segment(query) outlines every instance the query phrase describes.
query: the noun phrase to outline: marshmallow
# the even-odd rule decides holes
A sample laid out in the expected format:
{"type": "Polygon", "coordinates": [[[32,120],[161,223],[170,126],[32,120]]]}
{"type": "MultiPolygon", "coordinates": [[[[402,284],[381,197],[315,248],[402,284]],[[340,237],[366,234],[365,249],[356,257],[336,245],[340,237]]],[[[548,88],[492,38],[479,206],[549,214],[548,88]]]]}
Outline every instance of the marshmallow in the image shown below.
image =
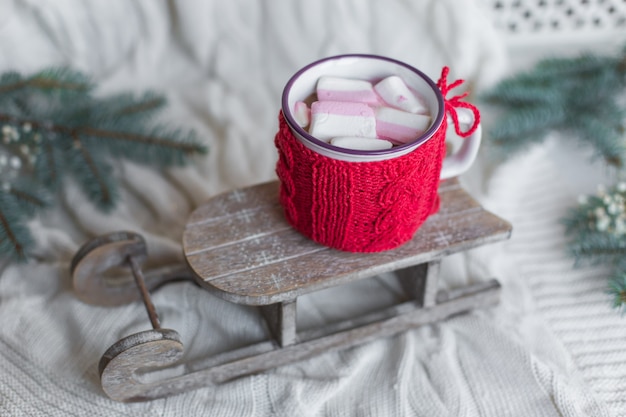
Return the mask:
{"type": "Polygon", "coordinates": [[[318,80],[316,90],[318,101],[338,101],[357,102],[371,104],[379,104],[380,100],[374,90],[372,85],[369,81],[336,77],[324,76],[318,80]]]}
{"type": "Polygon", "coordinates": [[[293,115],[296,122],[301,127],[305,127],[309,125],[310,121],[310,110],[306,103],[302,101],[297,101],[294,105],[294,110],[293,115]]]}
{"type": "Polygon", "coordinates": [[[376,138],[376,122],[374,110],[366,104],[360,103],[329,101],[318,101],[311,104],[311,121],[309,133],[316,138],[325,141],[327,141],[334,137],[343,136],[351,136],[376,138]]]}
{"type": "Polygon", "coordinates": [[[347,137],[335,137],[330,140],[330,144],[339,147],[351,149],[356,150],[366,150],[364,151],[389,149],[394,145],[387,140],[375,138],[353,137],[347,137]]]}
{"type": "Polygon", "coordinates": [[[406,143],[418,137],[427,130],[431,123],[431,119],[428,115],[415,114],[387,107],[379,107],[376,111],[376,131],[378,137],[389,140],[393,142],[406,143]]]}
{"type": "Polygon", "coordinates": [[[416,95],[415,93],[411,91],[402,79],[398,76],[390,76],[377,83],[374,87],[374,89],[382,99],[388,105],[407,112],[414,113],[427,114],[428,110],[416,95]]]}

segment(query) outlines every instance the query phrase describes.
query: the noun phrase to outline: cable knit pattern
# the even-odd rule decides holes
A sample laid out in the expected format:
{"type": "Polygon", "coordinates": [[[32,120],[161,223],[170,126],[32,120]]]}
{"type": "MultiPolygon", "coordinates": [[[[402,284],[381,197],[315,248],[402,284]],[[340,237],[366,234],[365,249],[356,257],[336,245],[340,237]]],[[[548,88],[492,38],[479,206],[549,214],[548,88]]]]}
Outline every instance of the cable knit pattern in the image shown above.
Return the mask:
{"type": "Polygon", "coordinates": [[[414,151],[400,157],[382,161],[362,162],[350,162],[333,159],[319,154],[307,148],[295,138],[281,113],[279,117],[280,128],[274,140],[280,154],[276,170],[281,181],[280,202],[284,208],[287,221],[298,231],[317,242],[337,249],[354,252],[377,252],[392,249],[410,240],[420,225],[439,208],[438,187],[441,168],[445,152],[446,124],[442,125],[434,136],[414,151]]]}

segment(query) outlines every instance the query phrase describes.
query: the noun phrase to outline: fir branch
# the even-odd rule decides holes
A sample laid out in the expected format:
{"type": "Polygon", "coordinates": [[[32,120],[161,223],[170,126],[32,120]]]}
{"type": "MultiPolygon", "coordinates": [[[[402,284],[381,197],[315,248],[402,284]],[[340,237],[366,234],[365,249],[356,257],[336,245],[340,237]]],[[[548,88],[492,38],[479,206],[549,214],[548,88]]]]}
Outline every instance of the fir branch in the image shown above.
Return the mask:
{"type": "Polygon", "coordinates": [[[12,198],[5,192],[0,192],[0,252],[18,261],[25,261],[27,256],[28,249],[35,245],[30,232],[23,222],[23,216],[12,198]]]}
{"type": "Polygon", "coordinates": [[[605,264],[613,264],[626,254],[626,241],[612,237],[604,233],[586,234],[584,239],[577,239],[569,243],[569,253],[576,259],[576,263],[580,264],[584,261],[594,265],[605,264]]]}
{"type": "Polygon", "coordinates": [[[24,248],[25,244],[19,240],[14,232],[14,227],[5,215],[6,214],[0,210],[0,227],[3,232],[5,232],[0,235],[5,235],[0,237],[0,248],[4,254],[11,251],[18,260],[22,260],[25,256],[24,248]]]}
{"type": "Polygon", "coordinates": [[[47,186],[51,189],[56,189],[59,183],[59,179],[61,176],[60,170],[62,166],[60,161],[61,157],[59,154],[60,152],[58,148],[54,146],[54,140],[48,139],[42,143],[41,147],[42,151],[42,155],[38,159],[34,166],[34,177],[43,184],[47,186]]]}
{"type": "Polygon", "coordinates": [[[30,124],[34,129],[52,132],[71,133],[72,129],[65,126],[60,125],[47,121],[42,121],[37,119],[21,117],[5,113],[0,113],[0,122],[4,122],[16,125],[30,124]]]}
{"type": "Polygon", "coordinates": [[[619,60],[613,57],[604,57],[591,54],[585,54],[572,58],[551,58],[540,61],[532,72],[532,76],[542,81],[545,81],[558,79],[566,82],[573,77],[594,75],[607,68],[615,68],[619,60]]]}
{"type": "Polygon", "coordinates": [[[566,116],[564,110],[555,106],[543,106],[533,107],[529,106],[523,107],[516,111],[509,111],[500,118],[493,127],[490,132],[490,139],[494,146],[489,149],[493,152],[492,157],[500,161],[505,160],[526,149],[533,144],[542,142],[548,134],[549,129],[553,129],[563,124],[566,116]]]}
{"type": "MultiPolygon", "coordinates": [[[[47,131],[56,133],[60,133],[74,137],[76,135],[86,135],[106,139],[111,139],[142,144],[142,145],[155,146],[181,152],[185,154],[192,154],[197,153],[204,154],[207,152],[207,148],[196,141],[194,135],[190,135],[186,138],[182,140],[175,140],[165,137],[154,135],[145,135],[127,131],[120,131],[87,126],[75,127],[46,122],[41,122],[38,120],[20,118],[12,115],[0,113],[0,122],[9,122],[17,125],[30,124],[34,129],[47,131]]],[[[180,132],[174,132],[175,137],[180,137],[180,132]]],[[[162,127],[158,127],[154,130],[160,130],[165,129],[162,127]]]]}
{"type": "MultiPolygon", "coordinates": [[[[501,158],[508,157],[530,145],[544,139],[552,131],[563,131],[567,136],[593,148],[595,157],[601,157],[619,173],[623,174],[626,167],[626,145],[624,136],[626,121],[626,110],[618,99],[626,87],[626,46],[619,57],[603,57],[592,55],[585,55],[575,58],[549,59],[538,63],[531,71],[519,74],[504,81],[483,96],[484,100],[498,105],[505,110],[504,116],[498,120],[487,137],[494,145],[501,158]]],[[[619,183],[607,190],[600,189],[597,195],[584,197],[578,206],[570,210],[563,220],[568,238],[567,251],[575,260],[575,265],[586,263],[608,265],[614,272],[609,284],[609,292],[613,297],[615,308],[626,308],[626,183],[619,183]]]]}
{"type": "Polygon", "coordinates": [[[596,150],[595,155],[603,158],[611,165],[618,168],[625,165],[626,149],[623,140],[625,110],[618,105],[617,96],[626,86],[626,72],[621,69],[625,57],[600,57],[592,55],[586,55],[576,58],[542,60],[531,71],[517,75],[501,82],[491,92],[487,92],[482,99],[498,105],[505,110],[504,116],[500,118],[488,133],[487,139],[494,143],[500,157],[512,156],[532,144],[542,141],[550,132],[561,131],[596,150]]]}
{"type": "Polygon", "coordinates": [[[521,107],[504,115],[491,131],[492,140],[496,143],[503,144],[507,142],[519,141],[520,136],[525,137],[529,135],[535,136],[539,136],[547,133],[547,130],[562,125],[565,120],[566,116],[565,110],[560,106],[529,106],[527,107],[521,107]]]}
{"type": "Polygon", "coordinates": [[[613,307],[617,309],[621,309],[623,314],[626,310],[626,271],[623,271],[610,279],[609,284],[609,288],[608,293],[612,296],[613,300],[613,307]]]}
{"type": "Polygon", "coordinates": [[[622,57],[618,64],[618,71],[625,76],[626,76],[626,46],[625,46],[622,52],[622,57]]]}
{"type": "Polygon", "coordinates": [[[18,200],[23,201],[29,205],[38,208],[43,208],[47,206],[47,204],[45,200],[35,193],[30,193],[26,191],[18,189],[14,187],[10,187],[12,188],[8,191],[15,196],[18,200]]]}
{"type": "Polygon", "coordinates": [[[83,91],[89,88],[83,84],[77,83],[65,82],[58,80],[36,77],[38,78],[33,78],[19,81],[12,84],[7,84],[0,86],[0,94],[5,94],[22,88],[29,87],[52,90],[52,89],[75,90],[83,91]]]}
{"type": "Polygon", "coordinates": [[[562,99],[560,91],[552,86],[543,84],[537,85],[531,82],[526,82],[526,78],[518,79],[506,80],[497,85],[493,90],[483,95],[481,99],[493,103],[500,103],[512,106],[522,106],[534,104],[545,105],[550,105],[558,102],[562,99]]]}
{"type": "Polygon", "coordinates": [[[116,115],[123,116],[130,116],[138,114],[146,114],[155,110],[161,109],[166,103],[166,101],[164,97],[156,95],[152,93],[148,93],[145,97],[137,101],[130,102],[125,106],[116,111],[116,115]]]}
{"type": "Polygon", "coordinates": [[[581,114],[569,121],[567,129],[584,144],[590,144],[595,151],[595,155],[604,159],[610,165],[620,169],[624,163],[624,157],[626,154],[626,150],[617,126],[612,125],[611,121],[602,116],[601,117],[585,114],[581,114]]]}
{"type": "Polygon", "coordinates": [[[114,186],[109,179],[111,169],[104,161],[94,158],[94,154],[89,151],[77,132],[73,132],[72,136],[73,142],[72,146],[79,159],[72,159],[77,162],[70,164],[70,169],[74,172],[77,179],[88,198],[104,211],[110,210],[115,204],[117,197],[114,186]]]}
{"type": "Polygon", "coordinates": [[[0,95],[11,93],[15,91],[29,87],[40,90],[64,90],[82,92],[90,90],[91,86],[81,74],[64,69],[57,69],[55,70],[45,70],[31,77],[23,78],[18,73],[9,73],[4,77],[0,78],[0,95]]]}
{"type": "Polygon", "coordinates": [[[582,197],[578,206],[570,209],[562,221],[566,228],[566,234],[569,238],[567,250],[570,256],[574,257],[576,267],[584,263],[598,265],[602,264],[611,268],[613,277],[610,278],[608,292],[613,296],[615,308],[626,308],[626,284],[626,212],[626,183],[620,183],[606,190],[601,187],[596,195],[582,197]]]}
{"type": "Polygon", "coordinates": [[[178,142],[156,136],[136,134],[129,132],[124,132],[88,127],[84,127],[76,130],[81,134],[84,134],[105,139],[110,139],[140,143],[146,145],[152,145],[167,148],[188,154],[197,153],[206,153],[206,148],[196,143],[191,140],[178,142]]]}
{"type": "Polygon", "coordinates": [[[46,208],[50,206],[50,196],[37,184],[32,183],[28,184],[23,181],[16,184],[11,185],[7,191],[15,200],[19,209],[29,216],[33,215],[37,211],[46,208]]]}
{"type": "Polygon", "coordinates": [[[73,179],[91,202],[101,210],[111,210],[118,199],[117,182],[111,164],[112,159],[125,159],[160,166],[186,163],[191,155],[208,151],[191,132],[149,123],[156,113],[166,105],[164,97],[149,91],[139,96],[125,93],[96,98],[92,95],[93,83],[83,74],[66,69],[49,69],[27,77],[11,71],[0,76],[0,253],[23,259],[34,242],[25,222],[51,203],[52,191],[62,190],[66,180],[73,179]]]}

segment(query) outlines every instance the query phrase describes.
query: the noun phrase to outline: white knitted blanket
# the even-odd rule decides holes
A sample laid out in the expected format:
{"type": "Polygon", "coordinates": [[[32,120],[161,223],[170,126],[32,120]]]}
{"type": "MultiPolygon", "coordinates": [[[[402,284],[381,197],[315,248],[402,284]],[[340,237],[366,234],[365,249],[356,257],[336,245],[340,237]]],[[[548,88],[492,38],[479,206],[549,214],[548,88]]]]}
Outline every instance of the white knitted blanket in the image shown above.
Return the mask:
{"type": "MultiPolygon", "coordinates": [[[[275,151],[273,143],[282,86],[293,72],[310,61],[333,54],[354,52],[384,54],[417,66],[436,79],[443,65],[451,66],[454,78],[466,78],[479,91],[506,74],[505,46],[494,31],[486,11],[476,1],[436,0],[411,1],[257,0],[156,2],[152,1],[5,0],[0,3],[0,70],[34,71],[50,65],[69,65],[93,75],[104,93],[149,88],[165,92],[170,101],[165,119],[197,130],[211,151],[188,168],[160,172],[123,162],[117,167],[123,183],[123,204],[110,215],[100,214],[70,184],[60,206],[31,222],[38,241],[37,257],[24,266],[3,262],[0,277],[0,416],[393,416],[626,416],[626,319],[611,309],[606,291],[606,272],[601,268],[572,269],[572,260],[564,255],[564,239],[559,220],[581,191],[563,166],[564,161],[577,169],[587,161],[574,154],[572,161],[554,156],[563,142],[554,140],[492,170],[483,159],[461,181],[487,208],[514,223],[512,240],[451,257],[443,262],[443,273],[448,287],[497,276],[503,286],[502,303],[496,308],[476,311],[384,339],[212,387],[146,403],[122,404],[109,400],[99,386],[97,363],[105,349],[123,336],[150,328],[143,305],[136,303],[111,309],[84,305],[73,295],[68,272],[70,258],[86,238],[121,229],[138,231],[147,238],[152,266],[181,262],[181,233],[191,209],[217,192],[274,178],[275,151]]],[[[259,316],[253,309],[224,302],[188,283],[167,285],[153,295],[164,326],[180,332],[189,361],[265,338],[259,316]]],[[[342,315],[353,315],[393,296],[382,276],[346,288],[301,297],[298,314],[301,327],[322,324],[342,315]]]]}

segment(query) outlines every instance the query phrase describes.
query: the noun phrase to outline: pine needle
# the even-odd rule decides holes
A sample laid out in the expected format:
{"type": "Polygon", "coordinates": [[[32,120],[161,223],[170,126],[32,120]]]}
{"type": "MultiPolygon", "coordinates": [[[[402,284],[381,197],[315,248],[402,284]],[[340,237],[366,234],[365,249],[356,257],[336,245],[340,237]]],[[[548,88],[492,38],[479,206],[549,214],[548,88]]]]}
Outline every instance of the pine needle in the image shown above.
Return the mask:
{"type": "Polygon", "coordinates": [[[601,57],[590,54],[575,58],[544,60],[537,64],[532,70],[512,77],[503,81],[490,91],[483,95],[482,99],[497,106],[505,112],[488,133],[487,140],[495,145],[501,157],[511,156],[528,148],[531,144],[543,141],[548,134],[555,131],[565,132],[583,144],[595,148],[595,155],[614,167],[621,167],[625,165],[626,151],[624,144],[624,109],[619,106],[617,96],[623,92],[626,85],[626,57],[601,57]]]}
{"type": "Polygon", "coordinates": [[[0,192],[0,251],[4,256],[8,256],[14,260],[22,262],[26,260],[28,255],[28,251],[34,246],[34,241],[30,232],[25,224],[25,219],[14,199],[5,192],[0,192]]]}
{"type": "MultiPolygon", "coordinates": [[[[501,158],[509,157],[544,139],[551,131],[565,133],[567,137],[592,148],[595,158],[601,158],[623,176],[626,165],[626,110],[620,98],[626,87],[626,46],[621,56],[605,57],[586,55],[574,58],[544,60],[536,65],[532,70],[507,79],[483,96],[484,100],[496,104],[504,113],[487,135],[487,141],[501,158]]],[[[610,267],[614,273],[609,282],[609,292],[613,297],[614,307],[626,311],[626,183],[619,183],[607,189],[600,189],[597,195],[585,196],[577,207],[571,209],[562,221],[565,226],[568,239],[567,251],[575,260],[575,264],[601,264],[610,267]]]]}
{"type": "Polygon", "coordinates": [[[612,278],[609,282],[609,288],[608,293],[612,296],[613,300],[613,307],[621,310],[622,314],[626,311],[626,272],[622,272],[612,278]]]}
{"type": "Polygon", "coordinates": [[[104,97],[96,97],[93,93],[95,85],[84,74],[65,68],[44,69],[33,75],[25,76],[15,72],[0,74],[0,253],[16,259],[25,260],[34,239],[25,225],[27,220],[55,202],[52,196],[58,191],[62,191],[67,180],[73,180],[95,207],[106,212],[114,208],[119,199],[118,182],[111,167],[112,160],[124,159],[160,167],[186,164],[192,155],[206,153],[207,149],[191,131],[153,122],[155,117],[166,105],[165,97],[150,91],[137,95],[125,92],[104,97]]]}

